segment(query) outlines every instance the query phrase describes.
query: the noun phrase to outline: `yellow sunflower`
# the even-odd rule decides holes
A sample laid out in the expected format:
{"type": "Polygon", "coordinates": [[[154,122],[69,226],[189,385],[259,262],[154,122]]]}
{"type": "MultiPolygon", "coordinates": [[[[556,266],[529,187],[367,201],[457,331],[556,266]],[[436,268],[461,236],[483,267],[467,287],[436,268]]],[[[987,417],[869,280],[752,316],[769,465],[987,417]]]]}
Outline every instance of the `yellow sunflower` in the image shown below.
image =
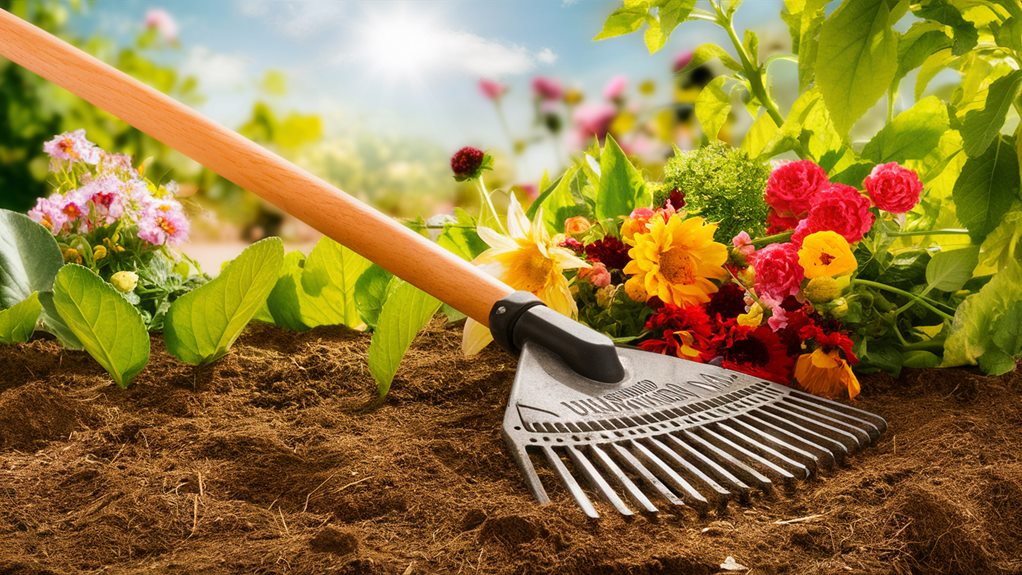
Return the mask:
{"type": "MultiPolygon", "coordinates": [[[[508,235],[503,235],[485,226],[479,226],[477,230],[480,238],[490,246],[473,261],[480,269],[496,277],[515,289],[533,293],[550,308],[573,318],[577,313],[577,306],[570,292],[569,283],[563,272],[568,269],[587,268],[588,264],[574,255],[572,251],[561,246],[563,235],[550,236],[543,222],[542,209],[538,210],[533,221],[529,221],[517,200],[512,194],[508,210],[507,223],[508,235]]],[[[467,318],[463,334],[462,349],[466,355],[475,355],[493,340],[488,326],[467,318]]]]}
{"type": "Polygon", "coordinates": [[[657,295],[664,302],[679,306],[705,303],[718,288],[710,279],[723,279],[727,274],[723,266],[729,255],[726,246],[712,240],[718,225],[708,224],[700,217],[684,219],[675,215],[666,221],[659,217],[651,219],[646,233],[638,233],[633,236],[634,247],[629,250],[630,261],[622,271],[631,276],[626,283],[626,293],[635,300],[643,301],[657,295]]]}

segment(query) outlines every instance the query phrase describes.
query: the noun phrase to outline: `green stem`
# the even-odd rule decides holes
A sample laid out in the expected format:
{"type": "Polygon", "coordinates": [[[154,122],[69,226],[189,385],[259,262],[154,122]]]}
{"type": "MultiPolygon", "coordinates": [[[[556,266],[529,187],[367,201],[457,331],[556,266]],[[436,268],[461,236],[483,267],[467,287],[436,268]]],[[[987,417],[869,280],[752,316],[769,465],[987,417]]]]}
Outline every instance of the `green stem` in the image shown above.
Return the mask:
{"type": "Polygon", "coordinates": [[[968,235],[969,231],[966,229],[937,229],[933,230],[918,230],[902,231],[888,232],[887,235],[891,237],[909,237],[918,236],[941,235],[968,235]]]}
{"type": "Polygon", "coordinates": [[[763,73],[759,66],[753,63],[743,44],[738,37],[730,18],[724,14],[718,5],[714,3],[714,8],[717,12],[719,25],[726,31],[737,53],[742,64],[754,95],[774,121],[777,126],[782,126],[784,119],[776,104],[769,95],[763,81],[763,73]]]}
{"type": "Polygon", "coordinates": [[[786,241],[792,237],[794,230],[790,230],[758,238],[752,240],[752,245],[757,248],[773,243],[778,243],[786,241]]]}
{"type": "Polygon", "coordinates": [[[507,232],[496,211],[493,204],[489,193],[481,176],[475,181],[477,181],[483,202],[481,209],[480,219],[480,223],[484,223],[484,209],[488,207],[490,215],[491,215],[502,233],[507,234],[507,232]]]}
{"type": "Polygon", "coordinates": [[[943,350],[944,346],[944,341],[929,340],[911,343],[903,345],[903,351],[916,351],[943,350]]]}
{"type": "Polygon", "coordinates": [[[907,291],[874,281],[860,279],[856,279],[852,281],[854,283],[898,294],[916,301],[920,304],[948,320],[952,320],[953,316],[946,313],[940,310],[925,299],[918,296],[907,291]]]}

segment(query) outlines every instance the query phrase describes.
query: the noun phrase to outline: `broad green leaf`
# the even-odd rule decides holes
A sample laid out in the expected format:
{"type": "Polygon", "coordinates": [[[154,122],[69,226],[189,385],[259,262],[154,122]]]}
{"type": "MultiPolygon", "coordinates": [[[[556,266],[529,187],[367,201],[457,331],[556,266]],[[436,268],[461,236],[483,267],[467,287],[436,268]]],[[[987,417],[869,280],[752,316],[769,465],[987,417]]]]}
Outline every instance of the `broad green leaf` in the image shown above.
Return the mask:
{"type": "Polygon", "coordinates": [[[703,129],[704,134],[711,140],[718,140],[719,133],[725,124],[731,109],[731,98],[724,88],[726,76],[717,76],[700,91],[695,103],[695,113],[703,129]]]}
{"type": "Polygon", "coordinates": [[[824,21],[821,28],[817,59],[816,82],[820,89],[832,119],[839,132],[844,136],[855,123],[887,90],[897,70],[898,36],[893,27],[887,0],[844,0],[834,13],[824,21]]]}
{"type": "Polygon", "coordinates": [[[979,364],[986,373],[993,375],[1000,375],[1014,370],[1019,357],[1022,353],[1022,301],[1015,301],[997,321],[996,325],[992,326],[992,341],[994,348],[988,350],[984,355],[979,358],[979,364]]]}
{"type": "Polygon", "coordinates": [[[957,291],[962,288],[967,281],[973,277],[973,272],[978,262],[979,246],[969,246],[964,248],[939,252],[933,255],[926,267],[926,280],[929,288],[949,292],[957,291]]]}
{"type": "Polygon", "coordinates": [[[750,158],[755,159],[765,156],[769,157],[773,155],[771,151],[772,144],[777,141],[780,135],[780,130],[774,121],[770,114],[764,112],[755,120],[742,140],[740,148],[748,154],[750,158]]]}
{"type": "MultiPolygon", "coordinates": [[[[539,188],[541,191],[537,197],[529,206],[526,211],[526,215],[531,221],[534,217],[536,213],[545,203],[550,196],[557,188],[567,172],[567,171],[552,182],[549,182],[547,171],[544,171],[543,179],[539,188]]],[[[571,170],[575,166],[571,166],[567,169],[571,170]]]]}
{"type": "Polygon", "coordinates": [[[85,349],[111,376],[119,387],[126,388],[147,363],[150,355],[150,340],[141,315],[136,308],[126,301],[116,289],[89,269],[78,265],[71,264],[62,267],[56,276],[53,288],[53,299],[57,312],[85,349]]]}
{"type": "Polygon", "coordinates": [[[593,40],[601,40],[635,32],[638,30],[645,21],[649,8],[648,2],[625,2],[623,6],[617,9],[609,15],[600,33],[595,36],[593,40]]]}
{"type": "Polygon", "coordinates": [[[997,226],[1001,218],[1010,208],[1018,196],[1020,188],[1018,158],[1013,147],[999,137],[982,156],[967,159],[954,186],[953,197],[958,217],[962,224],[969,229],[974,242],[979,243],[997,226]]]}
{"type": "Polygon", "coordinates": [[[224,356],[265,301],[277,282],[283,262],[284,253],[282,241],[275,237],[262,240],[248,247],[234,260],[228,264],[217,278],[179,298],[172,305],[165,318],[164,337],[168,352],[185,363],[196,365],[209,364],[224,356]]]}
{"type": "Polygon", "coordinates": [[[800,95],[795,102],[781,127],[782,136],[791,138],[799,141],[809,156],[829,172],[841,171],[854,162],[854,155],[844,142],[832,120],[818,88],[814,87],[800,95]]]}
{"type": "Polygon", "coordinates": [[[7,345],[27,342],[33,333],[42,309],[39,299],[38,292],[33,292],[27,299],[7,309],[0,310],[0,344],[7,345]]]}
{"type": "Polygon", "coordinates": [[[1016,203],[1011,211],[1004,215],[997,226],[984,240],[981,247],[981,264],[992,273],[1000,270],[1007,266],[1012,261],[1022,262],[1022,205],[1016,203]]]}
{"type": "Polygon", "coordinates": [[[1022,72],[1017,70],[992,82],[988,89],[985,106],[981,109],[968,112],[965,116],[960,130],[964,143],[964,150],[969,157],[977,157],[985,152],[1000,132],[1004,124],[1008,112],[1019,91],[1019,87],[1022,82],[1022,72]]]}
{"type": "MultiPolygon", "coordinates": [[[[563,225],[566,218],[566,212],[574,210],[578,205],[572,193],[572,189],[585,179],[577,162],[569,167],[562,176],[552,186],[549,193],[541,205],[537,207],[535,211],[542,210],[543,220],[550,229],[556,232],[563,230],[563,225]]],[[[534,220],[535,212],[530,208],[529,218],[534,220]]]]}
{"type": "Polygon", "coordinates": [[[325,236],[316,245],[307,258],[301,278],[301,287],[306,297],[300,299],[302,310],[302,322],[311,327],[342,324],[354,329],[363,328],[355,303],[355,284],[359,277],[372,263],[360,255],[325,236]]]}
{"type": "Polygon", "coordinates": [[[0,210],[0,308],[9,307],[28,298],[33,292],[37,292],[43,307],[42,317],[44,330],[58,337],[63,346],[69,349],[81,349],[81,345],[61,319],[52,304],[52,286],[55,275],[64,264],[60,249],[56,241],[47,229],[22,214],[6,210],[0,210]]]}
{"type": "Polygon", "coordinates": [[[733,71],[737,71],[742,69],[742,65],[736,60],[723,48],[715,44],[707,43],[699,45],[693,52],[690,59],[683,69],[679,71],[681,73],[693,69],[714,59],[719,59],[724,66],[733,71]]]}
{"type": "Polygon", "coordinates": [[[929,96],[898,115],[869,141],[861,152],[861,156],[877,164],[891,162],[903,163],[907,160],[922,160],[939,145],[942,136],[949,128],[949,117],[946,105],[934,96],[929,96]]]}
{"type": "Polygon", "coordinates": [[[642,175],[632,164],[612,136],[608,135],[600,157],[600,178],[596,201],[595,213],[598,219],[609,219],[629,215],[636,207],[647,206],[651,200],[649,191],[642,175]]]}
{"type": "Polygon", "coordinates": [[[920,67],[930,56],[944,49],[950,49],[952,41],[945,31],[943,25],[931,22],[917,22],[911,26],[907,32],[900,37],[898,45],[898,65],[896,73],[891,86],[896,86],[908,73],[920,67]]]}
{"type": "Polygon", "coordinates": [[[440,307],[440,301],[406,282],[396,279],[391,284],[379,317],[376,330],[373,334],[368,353],[369,368],[377,384],[379,394],[382,398],[388,393],[399,364],[415,336],[427,323],[440,307]]]}
{"type": "Polygon", "coordinates": [[[925,59],[919,68],[916,80],[914,94],[916,99],[921,99],[929,84],[932,79],[949,67],[956,58],[952,53],[950,47],[938,50],[925,59]]]}
{"type": "Polygon", "coordinates": [[[1010,308],[1022,300],[1022,265],[1016,262],[1011,262],[1008,267],[993,276],[991,280],[976,293],[966,298],[957,308],[944,348],[943,367],[963,365],[976,365],[981,357],[996,346],[993,342],[993,328],[1001,317],[1007,313],[1010,308]]]}
{"type": "Polygon", "coordinates": [[[660,20],[655,18],[648,19],[648,26],[643,35],[644,42],[650,55],[658,52],[666,43],[669,38],[669,34],[665,33],[662,29],[660,20]]]}
{"type": "Polygon", "coordinates": [[[958,8],[945,0],[926,0],[916,5],[913,10],[916,16],[937,22],[951,28],[954,36],[953,53],[957,55],[965,54],[975,47],[978,41],[978,33],[974,24],[966,20],[958,8]]]}
{"type": "MultiPolygon", "coordinates": [[[[306,297],[301,287],[301,278],[306,259],[305,255],[299,251],[291,251],[284,256],[278,279],[267,298],[265,304],[265,310],[269,314],[271,322],[279,327],[294,331],[304,331],[312,327],[303,322],[302,307],[302,299],[306,297]]],[[[260,319],[258,314],[253,319],[260,319]]]]}
{"type": "Polygon", "coordinates": [[[454,224],[445,225],[438,239],[440,245],[463,259],[470,261],[489,247],[479,236],[476,230],[475,221],[462,208],[456,208],[456,220],[454,224]]]}
{"type": "Polygon", "coordinates": [[[938,367],[941,362],[941,357],[933,353],[922,350],[914,350],[903,353],[902,357],[903,363],[903,367],[914,368],[931,368],[938,367]]]}
{"type": "Polygon", "coordinates": [[[393,275],[382,267],[374,264],[367,269],[357,281],[355,287],[355,302],[362,321],[371,329],[375,329],[382,308],[388,293],[388,287],[392,280],[393,275]]]}

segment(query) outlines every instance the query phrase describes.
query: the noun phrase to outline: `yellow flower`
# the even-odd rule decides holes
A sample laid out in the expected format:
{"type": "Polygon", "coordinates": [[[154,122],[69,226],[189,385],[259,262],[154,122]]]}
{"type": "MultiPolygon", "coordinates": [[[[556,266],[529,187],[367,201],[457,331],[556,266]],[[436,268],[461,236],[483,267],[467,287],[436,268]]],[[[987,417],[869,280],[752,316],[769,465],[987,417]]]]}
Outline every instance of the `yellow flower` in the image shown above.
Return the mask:
{"type": "MultiPolygon", "coordinates": [[[[478,226],[479,237],[491,247],[479,255],[473,262],[486,272],[500,279],[514,289],[531,292],[543,301],[548,307],[572,318],[577,314],[577,307],[569,288],[569,283],[563,274],[565,270],[590,267],[570,250],[561,246],[563,235],[550,236],[543,222],[542,209],[538,210],[533,221],[529,221],[516,198],[512,194],[508,211],[507,221],[508,237],[484,226],[478,226]]],[[[463,334],[462,349],[466,355],[475,355],[493,340],[488,327],[468,318],[463,334]]]]}
{"type": "Polygon", "coordinates": [[[819,277],[835,277],[851,274],[857,267],[857,263],[846,239],[836,232],[828,230],[813,233],[805,237],[801,247],[798,252],[800,265],[803,267],[807,280],[819,277]]]}
{"type": "Polygon", "coordinates": [[[660,217],[652,218],[646,233],[636,233],[632,239],[634,246],[629,251],[630,261],[622,271],[631,276],[626,283],[626,292],[634,299],[641,301],[657,295],[665,303],[681,306],[706,303],[718,287],[710,279],[723,279],[727,274],[723,266],[728,256],[726,245],[712,241],[717,224],[708,224],[700,217],[685,219],[675,215],[666,222],[660,217]]]}
{"type": "Polygon", "coordinates": [[[850,366],[840,355],[838,350],[825,351],[821,348],[807,354],[802,354],[797,360],[794,372],[795,378],[802,387],[807,391],[814,394],[833,398],[847,392],[849,398],[853,399],[860,393],[860,385],[850,366]]]}
{"type": "Polygon", "coordinates": [[[139,281],[139,277],[136,273],[129,271],[120,271],[113,274],[110,279],[110,283],[119,291],[123,293],[128,293],[134,291],[137,286],[139,281]]]}
{"type": "Polygon", "coordinates": [[[751,327],[757,327],[762,324],[764,314],[763,309],[759,304],[754,302],[747,313],[741,314],[737,316],[736,320],[739,325],[751,327]]]}

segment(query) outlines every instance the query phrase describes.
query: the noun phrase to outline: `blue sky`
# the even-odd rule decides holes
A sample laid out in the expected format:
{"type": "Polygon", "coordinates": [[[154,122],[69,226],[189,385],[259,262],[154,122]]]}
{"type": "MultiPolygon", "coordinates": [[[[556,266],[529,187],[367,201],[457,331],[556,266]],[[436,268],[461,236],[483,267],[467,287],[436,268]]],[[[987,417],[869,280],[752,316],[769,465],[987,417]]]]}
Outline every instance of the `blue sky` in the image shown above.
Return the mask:
{"type": "MultiPolygon", "coordinates": [[[[667,99],[671,61],[678,53],[708,41],[724,43],[727,39],[705,22],[684,23],[661,53],[648,55],[639,34],[598,42],[591,41],[618,2],[611,0],[175,0],[99,0],[73,24],[79,30],[126,40],[138,32],[148,8],[166,9],[179,24],[181,48],[166,57],[200,77],[208,98],[201,110],[229,126],[243,121],[257,92],[258,80],[270,68],[286,72],[291,84],[286,107],[323,114],[329,134],[341,137],[356,130],[428,138],[451,150],[466,144],[490,147],[507,146],[490,104],[478,92],[479,77],[496,77],[512,86],[506,106],[513,131],[527,129],[530,118],[529,82],[534,75],[552,76],[597,98],[605,81],[618,74],[627,74],[635,84],[648,77],[659,82],[661,98],[667,99]]],[[[782,36],[786,33],[778,16],[781,0],[747,0],[738,12],[738,25],[782,36]]],[[[547,161],[541,154],[527,163],[534,172],[547,161]]]]}

